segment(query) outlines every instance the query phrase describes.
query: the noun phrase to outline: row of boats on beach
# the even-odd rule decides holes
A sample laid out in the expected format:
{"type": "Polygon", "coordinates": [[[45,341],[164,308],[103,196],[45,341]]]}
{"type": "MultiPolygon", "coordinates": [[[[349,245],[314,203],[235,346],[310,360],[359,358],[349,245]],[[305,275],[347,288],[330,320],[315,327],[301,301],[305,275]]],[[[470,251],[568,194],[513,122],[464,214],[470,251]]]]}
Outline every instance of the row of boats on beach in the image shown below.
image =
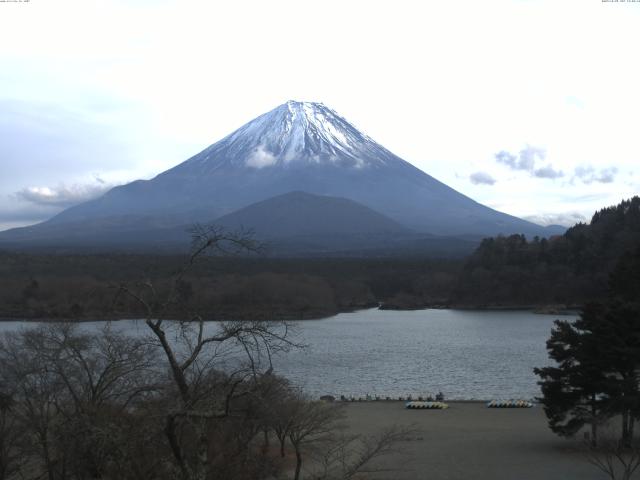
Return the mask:
{"type": "MultiPolygon", "coordinates": [[[[355,396],[347,396],[341,395],[339,400],[343,402],[360,402],[383,401],[403,401],[407,409],[444,409],[449,407],[444,401],[444,396],[441,392],[434,396],[430,395],[420,395],[414,398],[412,395],[402,396],[381,396],[377,395],[355,396]]],[[[533,408],[534,402],[522,399],[509,399],[507,400],[492,400],[486,403],[487,408],[533,408]]],[[[320,398],[326,401],[336,401],[334,396],[326,395],[320,398]]]]}
{"type": "MultiPolygon", "coordinates": [[[[526,400],[493,400],[487,403],[487,408],[531,408],[535,405],[531,402],[526,400]]],[[[404,405],[408,409],[440,409],[440,410],[449,408],[449,405],[443,402],[435,401],[409,401],[404,405]]]]}

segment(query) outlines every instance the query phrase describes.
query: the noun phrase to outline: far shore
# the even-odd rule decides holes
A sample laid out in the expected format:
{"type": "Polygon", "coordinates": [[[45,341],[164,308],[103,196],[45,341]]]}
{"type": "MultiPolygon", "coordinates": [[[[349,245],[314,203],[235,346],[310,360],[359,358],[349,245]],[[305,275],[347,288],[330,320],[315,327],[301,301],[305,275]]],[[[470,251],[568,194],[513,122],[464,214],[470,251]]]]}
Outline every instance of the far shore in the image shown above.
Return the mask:
{"type": "MultiPolygon", "coordinates": [[[[367,310],[413,311],[426,310],[450,310],[481,311],[525,311],[545,315],[576,316],[582,307],[574,305],[569,306],[565,305],[473,305],[445,304],[424,305],[413,307],[399,307],[394,305],[381,303],[376,306],[364,306],[332,312],[326,312],[314,314],[300,314],[296,316],[294,312],[284,315],[277,315],[270,317],[265,315],[233,316],[225,316],[221,315],[217,318],[206,319],[206,321],[243,320],[288,321],[297,321],[320,320],[330,318],[339,314],[350,313],[367,310]]],[[[105,314],[91,318],[72,318],[39,316],[20,317],[0,316],[0,322],[16,321],[27,322],[82,322],[117,321],[134,319],[135,315],[119,316],[105,314]]],[[[178,321],[181,319],[177,318],[172,320],[178,321]]]]}
{"type": "Polygon", "coordinates": [[[447,303],[445,304],[427,304],[413,307],[399,306],[391,304],[381,304],[379,309],[384,310],[410,311],[417,310],[437,309],[458,310],[495,311],[528,311],[538,314],[567,315],[576,315],[582,307],[578,305],[550,304],[510,305],[498,305],[476,304],[472,305],[466,304],[447,303]]]}

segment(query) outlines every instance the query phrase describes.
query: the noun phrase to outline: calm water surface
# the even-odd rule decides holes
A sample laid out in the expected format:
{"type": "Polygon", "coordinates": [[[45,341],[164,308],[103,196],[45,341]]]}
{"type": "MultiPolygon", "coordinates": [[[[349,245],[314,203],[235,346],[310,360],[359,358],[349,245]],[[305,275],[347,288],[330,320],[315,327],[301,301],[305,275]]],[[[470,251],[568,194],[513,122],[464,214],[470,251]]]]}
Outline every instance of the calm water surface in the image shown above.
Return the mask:
{"type": "MultiPolygon", "coordinates": [[[[549,365],[545,344],[556,316],[517,311],[472,311],[450,310],[384,311],[374,309],[339,315],[325,319],[298,323],[298,338],[308,347],[275,359],[275,369],[314,396],[326,394],[353,396],[377,395],[384,396],[414,395],[443,392],[448,399],[530,398],[540,395],[532,367],[549,365]]],[[[137,335],[147,331],[141,321],[121,321],[113,323],[119,328],[137,335]]],[[[0,331],[13,330],[26,324],[22,322],[2,322],[0,331]]],[[[95,328],[102,323],[86,323],[82,328],[95,328]]]]}
{"type": "Polygon", "coordinates": [[[389,311],[367,310],[301,324],[301,333],[309,348],[289,355],[278,362],[279,371],[296,381],[312,394],[399,396],[400,395],[443,392],[447,398],[467,399],[512,398],[530,398],[540,395],[532,367],[549,365],[545,344],[556,316],[533,314],[529,312],[433,310],[409,311],[389,311]]]}

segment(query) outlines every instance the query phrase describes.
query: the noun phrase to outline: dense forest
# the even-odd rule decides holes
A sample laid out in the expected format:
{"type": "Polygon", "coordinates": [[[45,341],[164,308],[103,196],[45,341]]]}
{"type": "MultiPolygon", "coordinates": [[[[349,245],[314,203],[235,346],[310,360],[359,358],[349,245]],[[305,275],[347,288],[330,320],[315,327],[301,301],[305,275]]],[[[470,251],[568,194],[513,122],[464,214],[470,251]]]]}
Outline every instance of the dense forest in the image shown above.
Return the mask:
{"type": "MultiPolygon", "coordinates": [[[[207,318],[296,319],[316,318],[345,311],[376,306],[381,302],[407,299],[418,306],[428,303],[445,303],[461,265],[459,261],[420,259],[309,259],[227,258],[206,257],[202,259],[180,282],[183,305],[176,305],[172,316],[179,319],[191,310],[202,312],[207,318]]],[[[151,281],[158,290],[169,289],[173,275],[184,263],[186,256],[98,255],[44,255],[5,253],[0,255],[0,318],[65,318],[80,319],[103,318],[129,318],[143,314],[138,305],[124,298],[116,298],[117,287],[122,284],[131,285],[151,281]]]]}
{"type": "Polygon", "coordinates": [[[554,304],[579,305],[588,300],[602,299],[607,293],[607,282],[610,273],[620,258],[633,252],[640,248],[640,197],[634,197],[615,206],[603,209],[595,213],[589,224],[580,223],[571,228],[563,235],[546,239],[534,238],[529,241],[521,235],[485,239],[466,262],[460,273],[452,297],[462,304],[495,305],[543,305],[554,304]]]}
{"type": "MultiPolygon", "coordinates": [[[[173,319],[188,315],[191,310],[200,312],[210,319],[297,319],[316,318],[340,312],[380,305],[384,308],[460,307],[508,307],[561,308],[581,305],[588,299],[597,299],[606,296],[608,275],[619,258],[640,248],[640,198],[635,197],[616,206],[597,211],[589,224],[577,224],[560,237],[526,239],[523,234],[485,239],[468,259],[433,259],[422,257],[366,258],[268,258],[257,256],[203,258],[179,284],[181,303],[174,306],[173,319]]],[[[89,319],[138,317],[143,313],[135,302],[116,296],[117,286],[150,283],[160,291],[169,288],[171,279],[184,263],[186,256],[106,254],[86,255],[0,252],[0,318],[50,318],[89,319]]]]}

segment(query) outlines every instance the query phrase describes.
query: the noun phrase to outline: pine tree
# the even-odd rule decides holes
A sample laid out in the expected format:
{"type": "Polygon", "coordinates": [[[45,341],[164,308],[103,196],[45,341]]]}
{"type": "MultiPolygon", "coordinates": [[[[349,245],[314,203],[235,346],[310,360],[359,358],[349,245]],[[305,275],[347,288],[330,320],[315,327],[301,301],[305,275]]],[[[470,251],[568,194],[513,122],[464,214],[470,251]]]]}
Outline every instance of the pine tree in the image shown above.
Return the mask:
{"type": "Polygon", "coordinates": [[[533,369],[541,378],[542,401],[552,430],[562,436],[572,436],[586,424],[591,424],[592,440],[595,446],[597,423],[617,415],[622,421],[621,440],[624,445],[630,445],[633,438],[635,420],[640,419],[640,248],[632,254],[623,255],[610,276],[608,299],[602,303],[592,303],[585,306],[579,319],[573,322],[557,321],[547,344],[550,358],[556,362],[558,366],[533,369]]]}
{"type": "Polygon", "coordinates": [[[539,382],[543,395],[541,399],[551,430],[559,435],[569,437],[574,435],[587,424],[591,426],[591,440],[595,446],[597,439],[597,426],[607,413],[607,378],[603,371],[600,354],[601,346],[592,331],[592,322],[600,317],[602,306],[594,303],[585,307],[579,320],[571,322],[557,320],[547,343],[550,358],[558,364],[554,367],[535,368],[534,372],[542,378],[539,382]]]}

